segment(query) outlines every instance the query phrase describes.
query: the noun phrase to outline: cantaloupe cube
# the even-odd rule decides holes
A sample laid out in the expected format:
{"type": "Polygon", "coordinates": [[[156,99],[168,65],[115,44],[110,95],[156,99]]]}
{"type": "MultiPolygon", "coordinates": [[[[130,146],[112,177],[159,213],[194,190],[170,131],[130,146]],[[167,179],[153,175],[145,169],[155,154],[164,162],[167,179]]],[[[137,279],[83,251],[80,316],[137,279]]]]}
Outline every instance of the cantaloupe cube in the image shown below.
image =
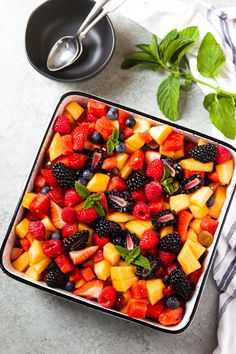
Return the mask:
{"type": "Polygon", "coordinates": [[[170,206],[171,210],[175,210],[176,212],[177,213],[182,210],[187,209],[190,205],[190,203],[189,198],[187,194],[179,194],[170,197],[170,206]]]}
{"type": "Polygon", "coordinates": [[[171,233],[173,233],[173,226],[167,226],[163,228],[160,230],[160,236],[161,238],[171,233]]]}
{"type": "Polygon", "coordinates": [[[174,151],[174,154],[172,158],[175,160],[177,160],[185,156],[184,147],[184,146],[179,150],[174,151]]]}
{"type": "Polygon", "coordinates": [[[29,266],[25,273],[28,277],[35,281],[39,281],[41,278],[41,274],[35,271],[36,270],[32,267],[34,266],[30,266],[30,268],[29,266]]]}
{"type": "Polygon", "coordinates": [[[128,231],[132,232],[130,233],[135,233],[137,237],[141,239],[143,232],[147,230],[148,229],[153,229],[154,227],[151,221],[132,220],[131,220],[125,224],[128,231]]]}
{"type": "Polygon", "coordinates": [[[203,163],[192,158],[187,158],[189,159],[184,159],[180,161],[180,166],[184,169],[186,169],[192,171],[201,171],[210,172],[212,171],[214,167],[214,163],[212,162],[207,163],[203,163]]]}
{"type": "Polygon", "coordinates": [[[47,257],[49,256],[44,256],[46,257],[44,258],[39,262],[31,266],[38,274],[41,274],[46,268],[47,270],[48,265],[52,262],[51,258],[47,257]]]}
{"type": "Polygon", "coordinates": [[[188,244],[187,245],[186,241],[180,252],[177,258],[177,259],[181,266],[184,271],[187,275],[193,272],[201,267],[201,265],[195,256],[188,244]]]}
{"type": "Polygon", "coordinates": [[[23,249],[22,248],[14,247],[13,247],[10,254],[10,259],[12,262],[18,258],[20,257],[23,252],[23,249]]]}
{"type": "Polygon", "coordinates": [[[151,279],[146,281],[146,285],[148,296],[149,302],[150,300],[151,305],[153,305],[159,301],[163,296],[163,292],[164,284],[162,280],[160,279],[151,279]]]}
{"type": "Polygon", "coordinates": [[[132,136],[125,140],[125,145],[126,143],[129,147],[130,146],[136,150],[140,149],[145,143],[145,141],[140,134],[136,133],[137,134],[133,134],[132,136]]]}
{"type": "Polygon", "coordinates": [[[34,240],[33,236],[29,233],[27,233],[25,237],[29,240],[30,244],[32,244],[34,240]]]}
{"type": "Polygon", "coordinates": [[[77,120],[81,115],[84,111],[84,109],[79,103],[75,101],[71,101],[65,108],[68,113],[72,116],[74,120],[77,120]]]}
{"type": "Polygon", "coordinates": [[[171,209],[170,208],[170,204],[169,203],[165,201],[162,205],[161,210],[171,209]]]}
{"type": "Polygon", "coordinates": [[[120,171],[128,159],[129,157],[130,156],[126,153],[118,153],[117,155],[116,153],[115,159],[116,157],[117,167],[120,171]]]}
{"type": "Polygon", "coordinates": [[[197,243],[198,241],[198,237],[195,231],[191,228],[190,227],[187,233],[187,241],[188,239],[190,240],[197,243]]]}
{"type": "Polygon", "coordinates": [[[115,212],[111,214],[108,214],[106,218],[108,219],[106,220],[108,220],[120,223],[124,223],[135,219],[135,217],[131,214],[119,212],[115,212]]]}
{"type": "Polygon", "coordinates": [[[91,246],[93,243],[93,239],[94,229],[87,225],[82,223],[79,223],[78,226],[78,231],[87,230],[89,231],[89,236],[88,240],[86,244],[87,246],[91,246]]]}
{"type": "Polygon", "coordinates": [[[138,278],[134,276],[134,277],[122,280],[112,280],[112,284],[116,291],[121,292],[126,292],[133,284],[135,282],[139,279],[138,278]]]}
{"type": "Polygon", "coordinates": [[[208,215],[209,210],[207,206],[205,204],[203,207],[199,207],[195,205],[191,205],[189,208],[195,219],[196,218],[202,218],[206,216],[207,215],[208,215]]]}
{"type": "Polygon", "coordinates": [[[101,173],[96,173],[88,183],[86,187],[88,188],[90,192],[102,192],[106,191],[107,187],[107,186],[109,182],[110,177],[108,175],[101,173]]]}
{"type": "Polygon", "coordinates": [[[21,238],[24,238],[28,232],[28,226],[30,221],[26,218],[25,218],[17,225],[15,230],[17,235],[21,238]]]}
{"type": "Polygon", "coordinates": [[[136,122],[134,127],[133,128],[134,133],[141,133],[146,131],[150,129],[151,125],[151,124],[152,123],[147,120],[142,118],[136,117],[135,120],[136,122]]]}
{"type": "Polygon", "coordinates": [[[120,171],[120,175],[123,179],[127,179],[129,175],[130,175],[133,170],[132,167],[129,166],[128,163],[125,163],[125,164],[120,171]]]}
{"type": "Polygon", "coordinates": [[[29,249],[28,254],[29,252],[29,263],[30,265],[34,265],[39,262],[46,257],[46,256],[43,251],[43,241],[34,240],[32,244],[29,249]]]}
{"type": "Polygon", "coordinates": [[[126,149],[126,151],[129,155],[136,151],[136,148],[135,148],[127,143],[125,143],[126,149]]]}
{"type": "Polygon", "coordinates": [[[160,154],[168,157],[173,158],[174,154],[174,151],[163,151],[163,149],[162,145],[160,145],[159,150],[160,154]]]}
{"type": "Polygon", "coordinates": [[[213,205],[210,207],[209,208],[209,215],[214,218],[217,219],[219,216],[223,205],[226,198],[226,187],[222,186],[218,186],[213,196],[214,196],[215,201],[213,205]]]}
{"type": "Polygon", "coordinates": [[[212,189],[207,186],[203,186],[191,195],[190,199],[190,203],[195,205],[201,208],[204,207],[204,206],[213,193],[212,189]]]}
{"type": "Polygon", "coordinates": [[[194,220],[190,222],[190,228],[192,228],[198,236],[202,230],[201,225],[202,220],[201,218],[197,218],[195,219],[194,220]]]}
{"type": "Polygon", "coordinates": [[[70,113],[69,113],[66,111],[64,111],[63,114],[64,115],[68,118],[71,124],[75,123],[74,122],[74,120],[70,113]]]}
{"type": "Polygon", "coordinates": [[[172,131],[173,129],[171,126],[164,124],[161,125],[152,127],[149,130],[149,132],[153,139],[160,145],[162,145],[162,144],[168,136],[172,131]]]}
{"type": "Polygon", "coordinates": [[[55,227],[51,220],[47,215],[46,217],[45,217],[41,220],[44,225],[46,230],[54,232],[57,232],[58,231],[55,227]]]}
{"type": "Polygon", "coordinates": [[[135,266],[131,265],[128,265],[124,266],[115,266],[111,267],[110,273],[112,281],[113,280],[122,280],[132,278],[135,276],[136,268],[135,266]]]}
{"type": "Polygon", "coordinates": [[[52,161],[56,159],[57,157],[61,156],[63,151],[62,150],[62,143],[60,134],[58,133],[59,132],[55,133],[51,142],[49,149],[49,155],[50,161],[52,161]]]}
{"type": "Polygon", "coordinates": [[[127,290],[127,291],[123,293],[124,299],[125,297],[125,302],[128,303],[129,302],[131,298],[131,294],[129,290],[127,290]]]}
{"type": "Polygon", "coordinates": [[[113,243],[108,242],[103,248],[103,255],[104,259],[105,259],[113,265],[115,265],[119,262],[120,258],[120,254],[116,249],[113,243]]]}
{"type": "Polygon", "coordinates": [[[198,146],[207,145],[208,144],[204,139],[200,138],[198,142],[198,146]]]}
{"type": "Polygon", "coordinates": [[[21,256],[16,259],[12,264],[15,269],[21,272],[23,272],[28,268],[29,264],[29,256],[28,252],[24,252],[21,256]]]}
{"type": "Polygon", "coordinates": [[[220,184],[223,185],[229,184],[232,178],[234,169],[234,163],[233,159],[232,159],[222,164],[220,164],[216,166],[216,170],[219,180],[220,184]]]}
{"type": "Polygon", "coordinates": [[[22,206],[25,208],[29,209],[31,203],[37,195],[36,193],[32,193],[28,192],[30,193],[25,193],[25,194],[22,201],[22,206]]]}
{"type": "Polygon", "coordinates": [[[190,248],[196,258],[199,259],[204,252],[205,252],[206,248],[202,246],[199,242],[193,242],[192,240],[188,239],[187,238],[186,243],[190,248]]]}
{"type": "Polygon", "coordinates": [[[101,261],[94,264],[94,271],[98,279],[106,281],[107,279],[110,275],[111,265],[108,261],[104,259],[104,260],[101,261]]]}

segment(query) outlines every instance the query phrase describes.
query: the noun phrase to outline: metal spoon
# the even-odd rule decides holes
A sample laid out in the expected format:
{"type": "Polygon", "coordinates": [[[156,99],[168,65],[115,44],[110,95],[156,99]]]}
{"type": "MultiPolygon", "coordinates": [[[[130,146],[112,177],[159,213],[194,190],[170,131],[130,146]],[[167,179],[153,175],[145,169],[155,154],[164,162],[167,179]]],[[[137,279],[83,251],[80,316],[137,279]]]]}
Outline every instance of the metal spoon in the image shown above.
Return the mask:
{"type": "Polygon", "coordinates": [[[95,5],[90,13],[78,31],[74,36],[67,36],[63,37],[56,42],[52,48],[48,56],[47,62],[47,66],[50,71],[55,71],[60,70],[70,65],[76,61],[81,55],[83,50],[82,41],[85,36],[92,27],[105,16],[119,7],[125,0],[99,0],[95,5]],[[88,23],[103,6],[105,4],[102,12],[86,27],[88,23]]]}

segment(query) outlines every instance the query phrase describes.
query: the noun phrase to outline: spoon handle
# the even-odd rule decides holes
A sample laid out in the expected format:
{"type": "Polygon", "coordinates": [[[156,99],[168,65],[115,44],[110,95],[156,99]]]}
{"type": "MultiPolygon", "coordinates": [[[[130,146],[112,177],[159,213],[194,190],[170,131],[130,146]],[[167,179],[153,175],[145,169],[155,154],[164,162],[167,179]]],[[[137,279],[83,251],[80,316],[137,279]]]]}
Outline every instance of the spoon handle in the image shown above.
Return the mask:
{"type": "Polygon", "coordinates": [[[85,37],[85,36],[96,23],[98,22],[109,13],[116,10],[119,7],[127,0],[109,0],[107,4],[103,7],[103,11],[96,17],[95,18],[84,30],[80,32],[79,37],[79,39],[81,39],[85,37]]]}

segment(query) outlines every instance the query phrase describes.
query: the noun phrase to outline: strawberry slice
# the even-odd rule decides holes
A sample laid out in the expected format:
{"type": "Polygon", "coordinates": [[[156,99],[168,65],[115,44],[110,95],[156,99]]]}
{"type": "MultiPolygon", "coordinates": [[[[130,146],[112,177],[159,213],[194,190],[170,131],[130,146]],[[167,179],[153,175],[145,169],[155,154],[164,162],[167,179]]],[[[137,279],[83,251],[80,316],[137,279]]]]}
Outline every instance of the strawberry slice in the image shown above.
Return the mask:
{"type": "Polygon", "coordinates": [[[127,189],[127,185],[124,179],[123,179],[119,176],[115,176],[110,179],[108,184],[107,191],[115,190],[120,191],[126,190],[127,189]]]}
{"type": "Polygon", "coordinates": [[[46,181],[49,185],[50,186],[54,188],[58,186],[59,184],[57,180],[53,175],[52,172],[52,170],[46,169],[41,169],[41,173],[43,177],[44,177],[46,181]]]}
{"type": "Polygon", "coordinates": [[[88,135],[89,129],[87,125],[83,125],[81,124],[75,128],[74,129],[71,134],[73,139],[73,149],[76,150],[82,150],[87,139],[88,135]]]}
{"type": "Polygon", "coordinates": [[[99,296],[102,291],[104,285],[104,281],[100,280],[93,280],[88,282],[87,282],[82,285],[78,288],[72,292],[72,294],[80,296],[87,297],[87,299],[98,299],[99,296]]]}
{"type": "Polygon", "coordinates": [[[51,213],[51,217],[52,221],[56,228],[61,229],[67,224],[63,221],[61,216],[62,212],[62,208],[57,204],[53,201],[51,199],[50,203],[51,213]]]}
{"type": "Polygon", "coordinates": [[[106,213],[107,211],[108,213],[108,206],[106,196],[104,192],[101,192],[100,197],[99,203],[100,202],[102,206],[106,213]]]}
{"type": "Polygon", "coordinates": [[[102,165],[102,169],[106,170],[110,170],[114,169],[117,165],[117,162],[115,157],[108,157],[110,158],[106,158],[103,163],[102,165]]]}
{"type": "Polygon", "coordinates": [[[92,246],[79,250],[69,252],[71,259],[74,265],[77,265],[82,263],[89,259],[94,253],[98,250],[99,246],[92,246]]]}
{"type": "Polygon", "coordinates": [[[62,188],[58,187],[60,188],[55,188],[50,190],[48,193],[48,195],[49,199],[50,199],[58,204],[58,205],[63,206],[64,206],[64,197],[62,188]]]}
{"type": "Polygon", "coordinates": [[[67,254],[61,254],[54,259],[56,263],[62,272],[66,274],[74,269],[67,254]]]}
{"type": "Polygon", "coordinates": [[[33,199],[33,200],[30,204],[29,208],[32,213],[36,216],[41,219],[48,215],[49,213],[49,199],[47,195],[39,194],[33,199]]]}
{"type": "Polygon", "coordinates": [[[187,233],[190,221],[193,219],[193,215],[190,213],[184,210],[182,210],[181,212],[180,210],[178,217],[178,221],[177,230],[181,239],[181,242],[185,242],[187,238],[187,233]]]}
{"type": "Polygon", "coordinates": [[[128,164],[133,170],[137,170],[143,166],[144,162],[144,152],[141,150],[136,150],[138,151],[133,152],[130,157],[128,161],[128,164]]]}
{"type": "Polygon", "coordinates": [[[125,129],[126,125],[125,124],[126,120],[131,116],[130,113],[126,112],[122,110],[118,110],[118,118],[119,126],[120,130],[121,130],[125,129]]]}

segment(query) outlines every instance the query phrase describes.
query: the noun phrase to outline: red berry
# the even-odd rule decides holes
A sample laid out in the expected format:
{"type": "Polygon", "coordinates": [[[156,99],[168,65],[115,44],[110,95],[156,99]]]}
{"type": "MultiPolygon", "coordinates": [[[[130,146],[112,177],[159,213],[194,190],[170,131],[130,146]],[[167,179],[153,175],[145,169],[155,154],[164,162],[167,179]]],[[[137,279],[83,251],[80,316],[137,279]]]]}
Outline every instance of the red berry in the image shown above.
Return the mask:
{"type": "Polygon", "coordinates": [[[66,224],[62,229],[61,233],[63,238],[66,238],[73,235],[77,232],[78,229],[77,224],[73,223],[75,224],[66,224]]]}
{"type": "Polygon", "coordinates": [[[49,257],[54,258],[60,255],[63,251],[63,246],[60,240],[56,240],[52,239],[44,242],[43,247],[43,251],[45,255],[49,257]]]}
{"type": "Polygon", "coordinates": [[[146,197],[149,201],[154,202],[155,202],[159,200],[162,192],[162,185],[158,182],[153,181],[147,184],[146,183],[145,190],[146,197]]]}
{"type": "Polygon", "coordinates": [[[43,177],[44,177],[46,181],[49,185],[50,186],[54,188],[58,187],[59,184],[56,178],[53,176],[52,171],[53,170],[47,169],[41,169],[41,173],[43,177]]]}
{"type": "Polygon", "coordinates": [[[131,194],[132,198],[136,201],[141,201],[145,202],[146,200],[146,196],[144,190],[140,190],[136,191],[132,191],[131,194]]]}
{"type": "Polygon", "coordinates": [[[193,285],[195,286],[197,283],[201,275],[203,269],[201,268],[203,267],[200,268],[189,274],[188,275],[189,280],[192,286],[193,285]]]}
{"type": "Polygon", "coordinates": [[[159,242],[159,239],[157,233],[155,231],[151,230],[147,229],[149,230],[144,231],[141,238],[140,243],[140,248],[144,250],[148,250],[149,249],[157,246],[159,242]]]}
{"type": "Polygon", "coordinates": [[[73,146],[74,150],[82,150],[87,139],[89,131],[89,127],[87,125],[83,125],[81,124],[75,128],[72,132],[71,134],[73,139],[73,146]]]}
{"type": "Polygon", "coordinates": [[[173,295],[174,291],[172,287],[170,286],[166,286],[168,287],[164,287],[162,291],[164,296],[167,297],[173,295]]]}
{"type": "Polygon", "coordinates": [[[58,117],[57,118],[54,125],[54,130],[55,132],[64,133],[69,133],[71,129],[71,127],[69,119],[65,116],[62,115],[58,117]]]}
{"type": "Polygon", "coordinates": [[[157,159],[155,160],[154,160],[149,164],[148,165],[146,171],[146,175],[149,177],[153,177],[156,181],[160,181],[162,179],[164,172],[163,166],[163,162],[161,160],[157,159]]]}
{"type": "Polygon", "coordinates": [[[104,287],[98,298],[98,303],[102,306],[106,308],[111,308],[114,304],[116,300],[116,290],[111,286],[106,286],[108,287],[104,287]]]}
{"type": "Polygon", "coordinates": [[[154,202],[149,202],[148,205],[150,209],[150,214],[151,216],[155,214],[160,212],[162,208],[163,202],[164,204],[164,200],[163,196],[160,196],[159,200],[154,202]]]}
{"type": "Polygon", "coordinates": [[[47,182],[43,176],[39,173],[37,174],[36,175],[34,179],[34,185],[37,187],[42,188],[46,186],[47,182]]]}
{"type": "Polygon", "coordinates": [[[157,278],[163,278],[166,274],[166,269],[165,271],[164,267],[160,266],[154,273],[154,277],[157,278]]]}
{"type": "Polygon", "coordinates": [[[148,220],[150,217],[150,208],[143,202],[141,201],[136,203],[133,209],[133,215],[134,215],[136,219],[143,220],[148,220]]]}
{"type": "Polygon", "coordinates": [[[59,188],[54,188],[49,191],[48,194],[49,199],[53,200],[55,202],[60,206],[64,206],[64,198],[63,191],[61,187],[57,187],[59,188]]]}
{"type": "Polygon", "coordinates": [[[158,320],[158,317],[163,310],[164,308],[164,304],[163,300],[159,300],[156,304],[152,305],[150,304],[148,305],[147,310],[146,317],[150,317],[150,318],[158,320]]]}
{"type": "Polygon", "coordinates": [[[172,253],[171,253],[167,251],[160,250],[159,253],[159,257],[162,264],[167,267],[172,265],[175,262],[176,258],[176,254],[172,253]]]}
{"type": "Polygon", "coordinates": [[[127,189],[127,185],[124,179],[123,179],[119,176],[115,176],[110,179],[107,187],[107,191],[109,191],[114,190],[114,189],[118,191],[122,191],[127,189]]]}
{"type": "Polygon", "coordinates": [[[75,221],[76,214],[74,209],[71,207],[65,207],[62,211],[62,212],[61,216],[62,220],[69,224],[73,224],[75,221]]]}
{"type": "Polygon", "coordinates": [[[72,189],[69,189],[65,192],[64,201],[65,206],[70,207],[72,207],[78,204],[83,201],[83,198],[78,194],[76,190],[72,189]]]}
{"type": "Polygon", "coordinates": [[[28,230],[29,232],[33,237],[35,239],[39,241],[40,241],[44,240],[46,232],[46,230],[44,224],[40,221],[31,221],[28,226],[28,230]]]}
{"type": "Polygon", "coordinates": [[[103,254],[103,252],[100,248],[91,258],[91,260],[95,263],[102,261],[104,259],[103,254]]]}
{"type": "Polygon", "coordinates": [[[68,157],[69,161],[69,167],[76,169],[82,169],[86,164],[87,160],[87,156],[83,154],[75,153],[68,157]]]}
{"type": "Polygon", "coordinates": [[[88,224],[94,221],[97,217],[97,213],[95,209],[93,208],[83,209],[83,208],[77,211],[77,216],[78,222],[88,224]]]}
{"type": "Polygon", "coordinates": [[[217,149],[216,162],[217,164],[221,164],[224,163],[232,158],[231,154],[228,150],[228,149],[223,146],[219,145],[218,144],[217,149]]]}
{"type": "Polygon", "coordinates": [[[190,157],[190,153],[189,153],[191,149],[195,146],[197,145],[192,142],[187,142],[186,144],[185,142],[184,149],[185,155],[186,157],[190,157]]]}
{"type": "Polygon", "coordinates": [[[96,233],[94,233],[93,238],[93,242],[100,247],[104,247],[103,246],[110,241],[110,239],[106,237],[103,237],[96,233]]]}
{"type": "Polygon", "coordinates": [[[143,166],[144,162],[144,156],[145,156],[143,151],[142,150],[138,150],[134,152],[133,152],[130,157],[128,161],[128,165],[134,170],[137,170],[143,166]]]}

